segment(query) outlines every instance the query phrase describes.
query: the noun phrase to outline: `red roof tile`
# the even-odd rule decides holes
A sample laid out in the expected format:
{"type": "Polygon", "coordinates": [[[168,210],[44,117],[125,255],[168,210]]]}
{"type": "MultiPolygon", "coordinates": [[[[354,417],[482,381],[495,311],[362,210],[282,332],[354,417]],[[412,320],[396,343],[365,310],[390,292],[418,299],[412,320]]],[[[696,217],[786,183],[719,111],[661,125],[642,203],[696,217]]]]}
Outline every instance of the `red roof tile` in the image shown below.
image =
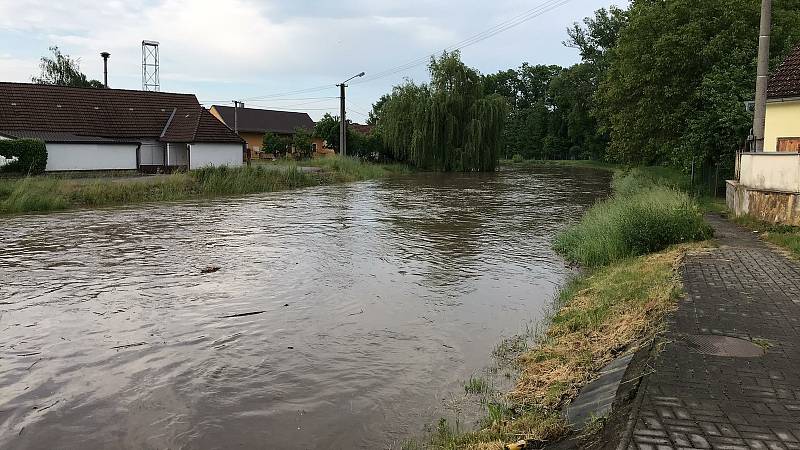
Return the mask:
{"type": "MultiPolygon", "coordinates": [[[[90,136],[121,139],[154,139],[166,142],[195,142],[203,109],[194,95],[130,90],[80,88],[22,83],[10,83],[0,82],[0,129],[13,135],[12,130],[20,130],[72,134],[78,136],[90,136]]],[[[216,134],[204,137],[217,142],[242,142],[240,138],[225,127],[216,129],[216,134]]]]}
{"type": "Polygon", "coordinates": [[[768,90],[768,99],[775,99],[800,97],[800,45],[798,45],[787,57],[777,70],[770,80],[768,90]]]}

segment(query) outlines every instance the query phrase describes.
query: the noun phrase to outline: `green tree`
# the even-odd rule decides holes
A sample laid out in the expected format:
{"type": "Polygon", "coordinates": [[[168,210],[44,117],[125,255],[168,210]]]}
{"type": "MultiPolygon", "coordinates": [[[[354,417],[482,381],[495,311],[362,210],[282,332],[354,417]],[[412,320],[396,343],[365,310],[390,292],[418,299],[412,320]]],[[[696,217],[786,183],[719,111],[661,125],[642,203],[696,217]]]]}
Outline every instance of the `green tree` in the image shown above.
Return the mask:
{"type": "Polygon", "coordinates": [[[384,142],[396,160],[406,161],[420,168],[441,171],[494,171],[499,158],[505,121],[508,109],[507,101],[497,94],[485,94],[480,74],[460,62],[460,54],[456,51],[431,60],[429,67],[431,78],[430,84],[417,85],[411,82],[395,87],[390,97],[382,107],[381,128],[384,142]]]}
{"type": "Polygon", "coordinates": [[[277,158],[284,157],[287,153],[291,144],[290,138],[270,132],[264,134],[262,142],[262,151],[273,154],[277,158]]]}
{"type": "Polygon", "coordinates": [[[339,152],[340,130],[340,121],[338,117],[332,116],[327,112],[315,125],[313,136],[324,140],[329,148],[333,148],[337,153],[339,152]]]}
{"type": "Polygon", "coordinates": [[[295,131],[292,140],[292,146],[294,150],[294,153],[298,159],[306,159],[311,157],[313,152],[311,147],[312,147],[311,133],[307,129],[300,127],[294,129],[295,131]]]}
{"type": "Polygon", "coordinates": [[[381,116],[382,110],[383,107],[390,97],[389,94],[383,94],[376,103],[373,104],[372,109],[369,113],[368,117],[367,124],[372,125],[377,125],[381,116]]]}
{"type": "Polygon", "coordinates": [[[103,83],[97,80],[88,80],[85,74],[81,73],[79,65],[79,61],[71,58],[67,55],[63,55],[57,45],[49,48],[52,53],[52,57],[42,56],[40,64],[41,75],[32,77],[32,83],[64,86],[79,87],[102,88],[104,87],[103,83]]]}
{"type": "Polygon", "coordinates": [[[569,47],[579,50],[583,62],[596,69],[598,73],[604,71],[607,65],[608,54],[616,45],[622,30],[628,22],[628,11],[612,6],[607,9],[603,8],[596,11],[593,17],[588,17],[583,20],[583,25],[576,23],[566,30],[569,37],[563,44],[569,47]]]}
{"type": "MultiPolygon", "coordinates": [[[[733,152],[741,146],[748,132],[752,118],[742,107],[742,102],[754,98],[756,56],[758,43],[759,3],[751,0],[674,0],[668,1],[634,0],[626,13],[627,24],[622,28],[615,46],[605,53],[608,70],[604,73],[597,92],[594,112],[602,129],[610,135],[609,157],[616,161],[639,164],[667,163],[686,168],[693,160],[702,163],[732,159],[733,152]]],[[[800,0],[783,0],[774,4],[773,60],[780,60],[800,36],[800,0]]]]}

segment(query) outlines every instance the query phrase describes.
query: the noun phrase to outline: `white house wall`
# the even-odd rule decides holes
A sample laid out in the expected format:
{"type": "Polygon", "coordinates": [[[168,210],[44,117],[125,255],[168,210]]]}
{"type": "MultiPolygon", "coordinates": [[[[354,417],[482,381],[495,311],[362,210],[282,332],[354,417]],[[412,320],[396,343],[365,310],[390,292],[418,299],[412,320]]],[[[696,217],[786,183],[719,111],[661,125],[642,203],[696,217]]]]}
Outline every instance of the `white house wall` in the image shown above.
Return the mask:
{"type": "Polygon", "coordinates": [[[242,144],[222,143],[210,144],[212,143],[199,143],[190,145],[190,168],[194,169],[206,166],[221,166],[238,167],[243,165],[243,149],[242,144]]]}
{"type": "Polygon", "coordinates": [[[48,143],[46,147],[48,155],[46,171],[84,170],[112,170],[137,169],[137,144],[110,144],[48,143]]]}

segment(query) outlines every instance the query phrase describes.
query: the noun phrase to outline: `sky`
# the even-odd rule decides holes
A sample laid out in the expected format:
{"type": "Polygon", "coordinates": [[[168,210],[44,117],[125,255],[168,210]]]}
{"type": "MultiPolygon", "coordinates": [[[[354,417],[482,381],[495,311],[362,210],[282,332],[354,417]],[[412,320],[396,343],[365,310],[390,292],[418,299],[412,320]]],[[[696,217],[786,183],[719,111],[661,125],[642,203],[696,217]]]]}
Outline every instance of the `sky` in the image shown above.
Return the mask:
{"type": "Polygon", "coordinates": [[[101,51],[109,51],[109,84],[111,88],[142,89],[141,40],[159,41],[161,91],[194,93],[205,106],[242,100],[247,107],[306,111],[316,120],[328,111],[338,116],[338,83],[364,70],[368,75],[351,83],[347,91],[348,119],[363,123],[374,101],[407,78],[421,83],[429,79],[424,63],[375,79],[375,75],[427,57],[530,11],[531,20],[462,49],[462,61],[485,74],[516,67],[522,63],[570,65],[580,60],[576,50],[563,46],[567,27],[593,13],[597,8],[626,4],[626,0],[566,0],[564,5],[553,7],[557,0],[343,0],[335,1],[313,0],[0,0],[0,80],[26,82],[39,73],[39,60],[55,44],[63,53],[79,60],[81,70],[91,78],[103,80],[101,51]],[[542,8],[552,8],[539,15],[542,8]]]}

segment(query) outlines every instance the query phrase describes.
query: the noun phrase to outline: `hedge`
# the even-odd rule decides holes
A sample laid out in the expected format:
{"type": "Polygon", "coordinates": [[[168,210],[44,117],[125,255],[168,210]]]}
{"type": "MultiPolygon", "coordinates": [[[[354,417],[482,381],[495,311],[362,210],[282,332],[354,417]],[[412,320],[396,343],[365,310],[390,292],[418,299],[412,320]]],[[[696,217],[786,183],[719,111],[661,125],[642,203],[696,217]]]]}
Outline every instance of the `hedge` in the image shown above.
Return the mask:
{"type": "Polygon", "coordinates": [[[27,139],[20,139],[16,140],[0,140],[0,155],[8,159],[17,158],[16,161],[0,166],[0,172],[9,172],[27,174],[42,174],[45,170],[48,156],[45,144],[43,141],[27,139]]]}

